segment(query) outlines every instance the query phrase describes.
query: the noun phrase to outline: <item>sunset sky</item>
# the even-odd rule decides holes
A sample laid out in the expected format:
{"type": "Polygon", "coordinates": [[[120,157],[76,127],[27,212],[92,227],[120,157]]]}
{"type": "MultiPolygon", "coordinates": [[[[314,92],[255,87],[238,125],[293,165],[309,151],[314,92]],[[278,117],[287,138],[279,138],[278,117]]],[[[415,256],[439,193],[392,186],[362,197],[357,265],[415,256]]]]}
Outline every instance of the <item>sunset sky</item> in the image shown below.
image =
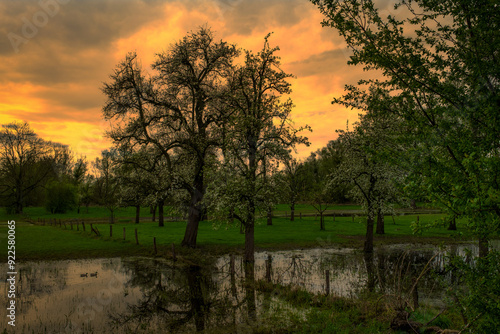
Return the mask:
{"type": "Polygon", "coordinates": [[[331,104],[332,97],[342,95],[344,85],[356,83],[365,74],[361,69],[346,65],[348,54],[343,41],[334,29],[321,27],[322,16],[317,8],[307,0],[190,0],[186,1],[134,0],[5,0],[0,3],[0,123],[4,124],[18,120],[26,120],[42,138],[66,144],[78,155],[85,155],[91,161],[112,143],[102,136],[109,125],[102,118],[101,113],[104,97],[100,89],[117,63],[123,59],[128,51],[136,51],[144,67],[149,67],[156,53],[166,49],[188,33],[204,25],[212,28],[218,38],[256,52],[262,49],[264,35],[272,31],[271,46],[279,46],[283,70],[296,76],[291,82],[293,91],[291,96],[296,106],[291,116],[297,126],[309,124],[314,132],[305,134],[310,138],[311,147],[298,147],[299,157],[304,157],[336,137],[335,129],[345,129],[347,119],[351,122],[357,120],[357,112],[331,104]]]}

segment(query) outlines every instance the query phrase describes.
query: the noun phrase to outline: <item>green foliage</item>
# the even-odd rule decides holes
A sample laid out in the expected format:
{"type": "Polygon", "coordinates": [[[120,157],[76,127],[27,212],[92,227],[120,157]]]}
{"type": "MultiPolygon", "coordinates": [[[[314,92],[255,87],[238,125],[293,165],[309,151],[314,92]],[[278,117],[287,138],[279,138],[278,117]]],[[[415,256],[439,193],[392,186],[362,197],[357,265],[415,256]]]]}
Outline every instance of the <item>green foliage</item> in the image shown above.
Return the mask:
{"type": "Polygon", "coordinates": [[[302,164],[301,171],[306,181],[300,199],[307,202],[315,204],[318,209],[320,203],[327,206],[330,204],[346,203],[348,199],[348,194],[352,186],[347,183],[340,183],[333,185],[330,182],[331,175],[337,171],[346,154],[345,149],[337,140],[330,142],[324,147],[311,154],[302,164]]]}
{"type": "Polygon", "coordinates": [[[46,187],[46,202],[45,207],[49,212],[54,213],[65,213],[69,210],[74,208],[77,203],[77,187],[70,183],[62,181],[50,181],[46,187]]]}
{"type": "Polygon", "coordinates": [[[464,323],[472,332],[483,333],[495,333],[500,327],[500,252],[496,251],[491,251],[486,257],[476,258],[473,261],[470,253],[465,258],[456,256],[450,258],[449,271],[451,269],[456,278],[455,286],[449,288],[448,293],[451,297],[452,306],[456,308],[462,315],[464,323]]]}
{"type": "MultiPolygon", "coordinates": [[[[374,79],[360,80],[356,86],[346,86],[346,95],[333,101],[347,107],[356,108],[377,118],[392,118],[398,122],[402,131],[393,139],[396,144],[397,163],[406,170],[409,182],[407,190],[421,196],[446,210],[450,219],[462,218],[467,229],[479,239],[480,256],[487,256],[486,240],[498,237],[500,230],[500,140],[500,114],[498,110],[500,98],[500,63],[497,58],[500,47],[500,12],[495,1],[483,0],[399,1],[389,15],[383,15],[372,0],[312,0],[326,17],[322,25],[336,28],[354,54],[348,63],[361,66],[365,69],[378,71],[374,79]]],[[[455,263],[469,296],[463,296],[464,323],[483,332],[498,332],[498,318],[498,255],[490,255],[485,259],[476,259],[468,263],[455,263]]]]}
{"type": "Polygon", "coordinates": [[[498,235],[500,211],[498,176],[500,172],[500,119],[498,111],[500,71],[497,53],[500,46],[500,14],[496,3],[485,0],[473,3],[467,0],[453,1],[399,1],[389,15],[383,15],[373,1],[348,0],[312,0],[326,17],[322,25],[336,28],[353,52],[349,63],[382,73],[375,79],[361,80],[357,86],[346,86],[347,93],[334,102],[378,115],[387,115],[400,122],[401,134],[393,139],[398,145],[399,164],[412,176],[414,194],[421,195],[446,209],[451,217],[467,217],[470,229],[480,238],[487,239],[498,235]]]}

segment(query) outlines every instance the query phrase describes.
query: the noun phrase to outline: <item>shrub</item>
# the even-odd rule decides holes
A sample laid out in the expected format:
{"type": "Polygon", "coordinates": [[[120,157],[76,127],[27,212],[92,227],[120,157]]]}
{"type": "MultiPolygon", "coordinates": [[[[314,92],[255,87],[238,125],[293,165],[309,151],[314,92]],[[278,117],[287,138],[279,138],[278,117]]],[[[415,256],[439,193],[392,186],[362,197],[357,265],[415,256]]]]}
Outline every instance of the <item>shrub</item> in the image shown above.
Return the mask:
{"type": "Polygon", "coordinates": [[[52,181],[47,184],[46,189],[47,194],[46,199],[46,209],[52,213],[64,213],[71,209],[75,207],[77,202],[77,190],[75,186],[69,183],[56,181],[52,181]]]}

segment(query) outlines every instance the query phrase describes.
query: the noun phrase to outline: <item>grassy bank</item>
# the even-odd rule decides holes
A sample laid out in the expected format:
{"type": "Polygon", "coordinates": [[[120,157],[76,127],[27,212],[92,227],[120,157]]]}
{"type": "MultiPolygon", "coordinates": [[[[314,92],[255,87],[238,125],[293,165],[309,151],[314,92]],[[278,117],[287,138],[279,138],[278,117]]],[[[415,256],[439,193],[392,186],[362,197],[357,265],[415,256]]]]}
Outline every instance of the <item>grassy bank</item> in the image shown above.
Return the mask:
{"type": "MultiPolygon", "coordinates": [[[[329,295],[313,294],[294,286],[283,286],[262,281],[258,281],[255,288],[264,294],[263,302],[265,311],[259,322],[253,325],[252,332],[257,333],[370,333],[383,333],[392,332],[389,325],[398,313],[396,305],[384,298],[378,293],[365,292],[361,298],[353,299],[329,295]]],[[[419,332],[433,332],[431,328],[442,330],[453,328],[462,328],[464,324],[457,312],[450,310],[443,312],[439,308],[427,307],[421,307],[408,315],[408,320],[422,324],[419,332]]]]}
{"type": "MultiPolygon", "coordinates": [[[[173,243],[180,255],[192,255],[209,253],[214,254],[243,250],[244,235],[240,233],[239,225],[216,224],[209,221],[200,223],[197,250],[186,250],[179,247],[185,231],[185,222],[166,222],[164,227],[159,227],[157,222],[142,222],[138,224],[123,222],[112,224],[95,224],[100,233],[100,237],[91,232],[88,223],[84,232],[82,225],[70,227],[69,220],[62,218],[63,226],[33,225],[18,221],[16,225],[16,260],[60,259],[138,255],[153,255],[153,238],[156,238],[158,256],[170,256],[173,243]],[[138,232],[139,246],[135,241],[135,228],[138,232]],[[114,232],[110,237],[110,226],[114,232]],[[122,239],[125,228],[125,240],[122,239]],[[65,227],[63,222],[68,222],[65,227]]],[[[271,226],[266,225],[262,219],[255,228],[256,249],[280,249],[310,247],[332,247],[336,246],[360,248],[363,244],[366,227],[364,217],[336,217],[334,222],[333,217],[326,218],[326,231],[320,231],[319,220],[312,217],[305,217],[292,222],[285,218],[275,218],[271,226]]],[[[406,215],[386,218],[385,235],[375,235],[375,245],[390,243],[432,243],[451,242],[467,239],[467,233],[462,234],[463,230],[453,231],[449,231],[444,227],[429,229],[419,235],[412,234],[411,224],[418,219],[416,215],[406,215]]],[[[7,238],[6,219],[0,226],[0,247],[6,250],[7,238]]],[[[441,218],[441,215],[419,215],[419,220],[423,224],[432,222],[441,218]]],[[[2,258],[6,260],[6,252],[2,252],[2,258]]]]}

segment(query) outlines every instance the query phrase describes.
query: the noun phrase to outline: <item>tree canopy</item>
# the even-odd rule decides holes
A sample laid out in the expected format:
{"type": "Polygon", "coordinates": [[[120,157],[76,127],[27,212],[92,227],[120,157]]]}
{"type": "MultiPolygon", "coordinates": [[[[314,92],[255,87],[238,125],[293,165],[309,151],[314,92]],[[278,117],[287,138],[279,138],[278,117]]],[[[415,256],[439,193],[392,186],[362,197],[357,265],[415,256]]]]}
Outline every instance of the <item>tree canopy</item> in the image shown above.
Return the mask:
{"type": "Polygon", "coordinates": [[[405,146],[406,168],[419,178],[418,186],[433,202],[441,206],[453,217],[465,217],[483,245],[483,253],[488,239],[499,232],[500,224],[500,184],[498,180],[500,164],[500,113],[499,78],[500,16],[497,3],[490,1],[400,1],[395,8],[405,8],[409,14],[405,18],[398,17],[396,12],[386,17],[382,17],[373,1],[348,0],[344,1],[328,0],[312,0],[326,17],[322,25],[335,28],[345,40],[353,53],[349,64],[364,66],[367,70],[377,70],[382,73],[382,77],[360,81],[359,85],[346,87],[347,93],[333,102],[367,111],[375,109],[402,120],[408,132],[399,138],[405,146]]]}

